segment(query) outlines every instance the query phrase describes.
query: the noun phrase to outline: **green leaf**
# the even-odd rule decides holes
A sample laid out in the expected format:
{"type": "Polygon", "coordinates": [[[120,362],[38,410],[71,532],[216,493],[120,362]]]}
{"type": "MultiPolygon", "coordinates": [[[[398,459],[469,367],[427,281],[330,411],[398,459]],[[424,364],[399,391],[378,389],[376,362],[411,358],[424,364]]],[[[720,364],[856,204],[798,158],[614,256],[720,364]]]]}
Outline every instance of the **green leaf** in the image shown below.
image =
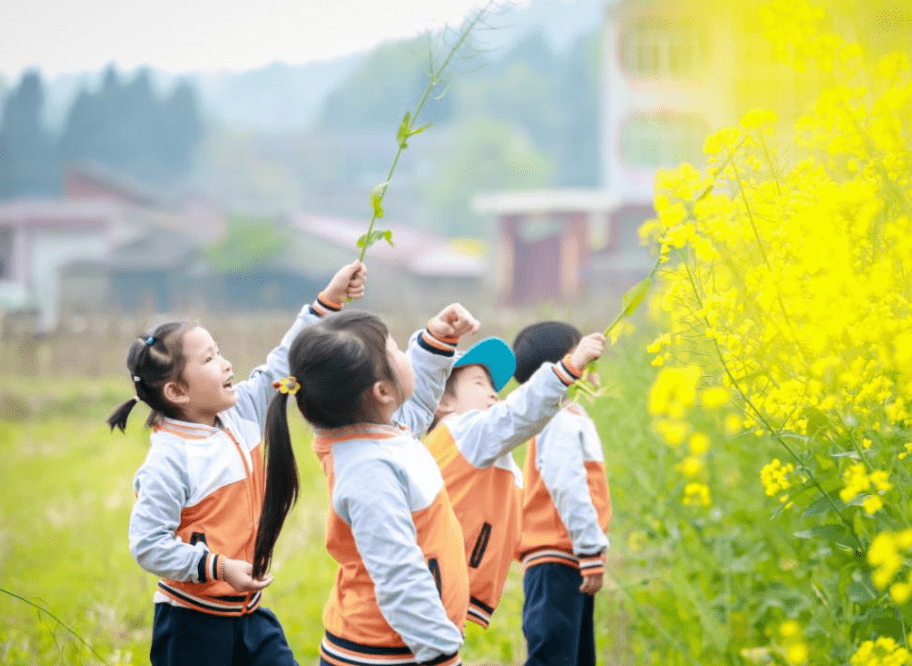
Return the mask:
{"type": "Polygon", "coordinates": [[[407,148],[407,140],[411,134],[411,112],[407,110],[397,130],[396,137],[397,142],[400,148],[403,149],[407,148]]]}
{"type": "Polygon", "coordinates": [[[807,421],[807,433],[809,437],[813,437],[821,432],[826,430],[830,425],[830,421],[826,414],[816,407],[811,406],[807,406],[802,410],[802,414],[807,421]]]}
{"type": "MultiPolygon", "coordinates": [[[[861,545],[846,526],[838,524],[813,526],[809,531],[812,536],[816,536],[845,547],[852,550],[861,550],[861,545]]],[[[804,533],[798,533],[797,536],[804,533]]]]}
{"type": "Polygon", "coordinates": [[[374,230],[368,234],[362,235],[357,242],[357,247],[360,249],[367,249],[380,240],[386,240],[390,246],[394,246],[392,239],[392,230],[374,230]]]}
{"type": "Polygon", "coordinates": [[[432,126],[434,123],[430,122],[425,125],[416,129],[410,131],[408,135],[410,137],[421,133],[432,126]]]}
{"type": "Polygon", "coordinates": [[[628,316],[635,312],[647,295],[653,283],[653,277],[649,276],[638,283],[624,294],[622,301],[622,315],[628,316]]]}
{"type": "Polygon", "coordinates": [[[830,513],[834,511],[839,511],[846,506],[838,496],[838,493],[832,493],[827,496],[822,496],[808,506],[802,516],[806,518],[814,515],[830,513]]]}
{"type": "Polygon", "coordinates": [[[370,192],[370,201],[373,212],[374,218],[382,218],[383,216],[382,201],[387,187],[390,181],[385,181],[377,186],[370,192]]]}
{"type": "Polygon", "coordinates": [[[848,598],[852,601],[859,604],[864,604],[869,602],[876,598],[875,594],[870,589],[860,582],[852,582],[847,586],[846,591],[848,598]]]}

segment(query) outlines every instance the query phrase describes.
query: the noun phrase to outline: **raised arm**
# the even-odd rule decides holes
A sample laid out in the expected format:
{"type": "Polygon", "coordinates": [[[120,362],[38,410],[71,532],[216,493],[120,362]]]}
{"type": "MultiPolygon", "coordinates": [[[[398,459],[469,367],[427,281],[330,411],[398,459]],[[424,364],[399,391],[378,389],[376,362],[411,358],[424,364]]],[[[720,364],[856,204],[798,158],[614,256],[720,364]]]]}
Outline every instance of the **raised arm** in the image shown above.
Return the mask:
{"type": "Polygon", "coordinates": [[[419,436],[424,433],[432,421],[454,361],[456,347],[461,337],[478,331],[480,323],[460,304],[450,304],[429,322],[427,328],[412,335],[406,352],[414,370],[415,386],[412,396],[402,404],[393,416],[396,421],[405,425],[415,434],[419,436]]]}
{"type": "Polygon", "coordinates": [[[317,322],[326,315],[340,311],[346,298],[356,299],[363,297],[366,278],[366,266],[357,261],[340,268],[324,289],[313,302],[303,306],[295,321],[282,338],[279,344],[267,356],[266,363],[255,368],[251,373],[250,378],[236,385],[238,400],[236,408],[241,416],[256,421],[262,431],[269,402],[274,395],[273,382],[289,375],[288,350],[293,340],[302,329],[317,322]]]}
{"type": "Polygon", "coordinates": [[[488,467],[504,454],[511,451],[542,431],[552,417],[558,413],[569,386],[581,377],[583,368],[591,361],[599,358],[603,350],[604,338],[599,332],[583,338],[571,355],[555,364],[545,363],[531,376],[527,382],[510,393],[505,400],[496,403],[487,410],[473,410],[462,415],[448,417],[446,423],[459,447],[461,452],[471,464],[479,468],[488,467]]]}

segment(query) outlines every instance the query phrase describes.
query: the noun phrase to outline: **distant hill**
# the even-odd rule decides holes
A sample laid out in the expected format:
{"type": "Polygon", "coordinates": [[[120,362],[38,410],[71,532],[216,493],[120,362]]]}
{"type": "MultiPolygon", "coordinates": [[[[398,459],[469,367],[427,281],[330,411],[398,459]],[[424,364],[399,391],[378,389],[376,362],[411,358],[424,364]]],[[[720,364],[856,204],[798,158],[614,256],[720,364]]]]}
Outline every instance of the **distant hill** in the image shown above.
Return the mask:
{"type": "MultiPolygon", "coordinates": [[[[367,53],[357,53],[345,57],[299,65],[291,65],[279,62],[260,68],[242,72],[167,74],[152,69],[153,79],[160,90],[167,92],[179,78],[189,79],[198,89],[206,115],[219,123],[246,126],[257,131],[280,132],[309,126],[317,116],[327,96],[367,57],[367,53]]],[[[492,14],[488,22],[493,30],[483,36],[483,45],[491,50],[489,57],[494,61],[531,32],[541,32],[551,51],[558,56],[563,55],[579,37],[589,34],[600,24],[603,7],[613,0],[533,0],[524,3],[506,6],[492,14]]],[[[60,129],[73,99],[82,87],[99,85],[103,71],[63,75],[46,80],[46,121],[52,130],[60,129]]],[[[16,86],[18,81],[5,81],[7,88],[16,86]]],[[[121,72],[129,79],[134,72],[121,72]]]]}

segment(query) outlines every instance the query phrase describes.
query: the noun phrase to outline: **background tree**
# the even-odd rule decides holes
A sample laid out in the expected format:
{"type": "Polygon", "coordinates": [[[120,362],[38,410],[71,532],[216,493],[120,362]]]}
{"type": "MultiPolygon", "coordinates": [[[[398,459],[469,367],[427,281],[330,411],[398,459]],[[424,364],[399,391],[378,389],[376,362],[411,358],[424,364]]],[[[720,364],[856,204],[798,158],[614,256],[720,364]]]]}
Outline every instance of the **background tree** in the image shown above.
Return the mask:
{"type": "Polygon", "coordinates": [[[3,118],[0,127],[0,198],[19,196],[51,195],[60,192],[60,173],[56,158],[54,145],[43,124],[44,90],[40,75],[33,70],[23,76],[18,86],[9,94],[3,107],[3,118]]]}
{"type": "Polygon", "coordinates": [[[180,82],[168,98],[162,100],[155,91],[150,70],[142,68],[130,82],[123,82],[114,68],[108,67],[98,92],[81,91],[71,107],[60,141],[60,155],[67,162],[95,161],[143,180],[160,183],[171,183],[183,179],[190,173],[196,153],[205,133],[196,94],[189,84],[180,82]]]}

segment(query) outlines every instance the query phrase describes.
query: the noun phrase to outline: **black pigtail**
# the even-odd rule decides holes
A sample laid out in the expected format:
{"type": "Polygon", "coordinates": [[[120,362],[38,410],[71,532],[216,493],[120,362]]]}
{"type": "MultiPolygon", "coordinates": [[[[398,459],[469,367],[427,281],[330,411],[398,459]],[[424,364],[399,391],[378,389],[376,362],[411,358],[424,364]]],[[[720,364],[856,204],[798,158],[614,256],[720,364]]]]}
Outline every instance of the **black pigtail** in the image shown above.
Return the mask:
{"type": "Polygon", "coordinates": [[[287,422],[287,410],[288,394],[279,392],[270,403],[266,418],[265,436],[266,450],[266,482],[263,503],[256,538],[252,574],[254,578],[262,578],[270,565],[274,548],[288,513],[298,497],[299,485],[298,471],[287,422]]]}
{"type": "Polygon", "coordinates": [[[120,406],[110,415],[106,421],[110,427],[112,432],[116,426],[124,433],[127,423],[128,417],[137,401],[137,398],[134,397],[124,403],[120,406]]]}

